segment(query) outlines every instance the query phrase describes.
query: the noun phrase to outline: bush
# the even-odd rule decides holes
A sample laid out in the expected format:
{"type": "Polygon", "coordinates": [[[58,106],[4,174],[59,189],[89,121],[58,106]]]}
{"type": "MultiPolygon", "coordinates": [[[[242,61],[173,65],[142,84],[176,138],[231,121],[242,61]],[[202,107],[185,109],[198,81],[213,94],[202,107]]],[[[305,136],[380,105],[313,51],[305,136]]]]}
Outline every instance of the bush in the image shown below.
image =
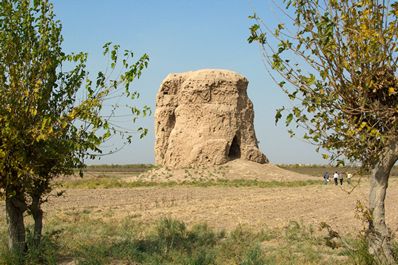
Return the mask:
{"type": "Polygon", "coordinates": [[[180,248],[186,247],[187,235],[186,227],[184,223],[173,219],[165,218],[160,221],[156,227],[156,239],[159,250],[166,254],[167,254],[169,250],[175,248],[175,249],[180,248]]]}
{"type": "Polygon", "coordinates": [[[243,260],[240,264],[241,265],[262,265],[266,264],[265,260],[264,260],[262,251],[259,245],[256,245],[256,246],[250,249],[249,250],[243,260]]]}

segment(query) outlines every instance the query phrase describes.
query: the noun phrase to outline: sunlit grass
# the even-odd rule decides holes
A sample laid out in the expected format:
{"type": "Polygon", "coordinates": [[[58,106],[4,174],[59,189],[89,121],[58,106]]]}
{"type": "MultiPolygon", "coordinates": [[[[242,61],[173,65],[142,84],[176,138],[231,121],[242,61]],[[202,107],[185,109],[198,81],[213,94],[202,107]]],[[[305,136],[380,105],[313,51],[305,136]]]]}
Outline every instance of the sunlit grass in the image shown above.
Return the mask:
{"type": "Polygon", "coordinates": [[[149,187],[170,187],[183,186],[206,187],[250,187],[265,188],[288,187],[300,187],[314,185],[321,185],[321,181],[313,180],[282,181],[264,181],[240,179],[234,180],[217,180],[189,181],[177,182],[173,181],[163,182],[137,181],[126,182],[118,178],[94,178],[86,179],[73,180],[67,180],[60,183],[64,189],[95,189],[126,188],[149,187]]]}
{"type": "Polygon", "coordinates": [[[68,222],[59,217],[47,221],[43,244],[38,248],[29,248],[28,254],[24,260],[19,259],[7,251],[5,229],[0,230],[0,264],[15,264],[19,261],[25,265],[70,263],[77,264],[159,264],[169,265],[173,264],[224,265],[303,264],[372,264],[372,260],[366,253],[366,246],[361,238],[346,238],[355,251],[342,246],[335,248],[328,247],[323,236],[315,232],[316,228],[292,221],[286,227],[279,229],[269,229],[265,227],[256,231],[240,226],[231,231],[217,230],[211,228],[205,224],[188,225],[178,220],[167,218],[163,218],[152,224],[144,224],[135,222],[128,218],[115,222],[92,218],[88,213],[74,213],[75,222],[68,222]]]}

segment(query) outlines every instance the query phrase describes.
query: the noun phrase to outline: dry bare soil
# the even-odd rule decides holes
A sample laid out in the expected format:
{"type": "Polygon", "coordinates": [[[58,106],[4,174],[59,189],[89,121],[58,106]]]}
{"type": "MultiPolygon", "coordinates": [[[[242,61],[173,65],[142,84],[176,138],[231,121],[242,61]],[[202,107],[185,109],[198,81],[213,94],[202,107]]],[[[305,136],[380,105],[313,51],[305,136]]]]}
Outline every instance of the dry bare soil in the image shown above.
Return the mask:
{"type": "MultiPolygon", "coordinates": [[[[51,198],[45,206],[46,218],[56,217],[67,222],[75,222],[75,213],[83,212],[89,214],[90,218],[106,221],[117,222],[126,218],[143,223],[151,223],[163,217],[172,217],[190,224],[207,222],[211,227],[218,229],[234,229],[240,224],[254,229],[269,228],[281,228],[285,226],[291,221],[299,221],[306,225],[312,225],[317,228],[321,222],[325,222],[342,234],[355,234],[363,227],[360,221],[355,216],[355,208],[358,200],[366,206],[369,187],[367,178],[363,178],[358,186],[352,190],[353,185],[336,186],[331,183],[323,186],[321,176],[317,177],[295,173],[272,165],[261,165],[254,163],[237,160],[231,162],[224,166],[207,169],[185,169],[179,170],[157,169],[138,175],[131,176],[124,172],[120,179],[127,182],[137,181],[174,182],[204,181],[222,179],[256,179],[260,181],[278,181],[285,182],[303,180],[318,180],[320,184],[304,186],[264,188],[256,187],[237,187],[215,186],[204,187],[181,185],[128,188],[92,189],[67,189],[63,197],[51,198]]],[[[392,178],[386,201],[387,222],[394,232],[398,229],[398,179],[392,178]]],[[[353,182],[357,183],[357,177],[353,182]]]]}

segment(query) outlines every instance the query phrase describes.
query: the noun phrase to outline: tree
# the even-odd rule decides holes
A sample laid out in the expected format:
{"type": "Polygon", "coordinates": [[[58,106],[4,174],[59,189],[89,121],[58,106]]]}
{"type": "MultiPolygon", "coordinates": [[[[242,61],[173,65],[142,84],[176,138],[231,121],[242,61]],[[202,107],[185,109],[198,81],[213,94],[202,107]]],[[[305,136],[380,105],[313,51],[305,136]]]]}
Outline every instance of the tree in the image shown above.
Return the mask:
{"type": "MultiPolygon", "coordinates": [[[[127,50],[121,52],[119,45],[104,44],[104,55],[110,58],[109,72],[99,72],[93,82],[89,73],[86,69],[87,53],[66,54],[62,50],[61,23],[55,20],[52,4],[47,0],[2,0],[0,4],[0,195],[5,197],[10,249],[19,252],[26,251],[24,217],[26,211],[32,215],[35,221],[34,232],[36,242],[39,243],[42,229],[42,215],[41,204],[45,201],[45,197],[52,189],[51,180],[60,174],[69,175],[77,168],[82,169],[86,158],[93,158],[102,152],[101,144],[115,134],[121,135],[126,143],[130,143],[134,132],[128,129],[122,128],[113,122],[112,118],[123,109],[119,103],[103,108],[105,99],[109,103],[111,98],[122,98],[134,122],[138,116],[147,114],[149,107],[137,108],[133,101],[140,95],[131,86],[132,82],[141,76],[142,71],[147,67],[149,59],[145,53],[137,61],[133,61],[134,54],[127,50]],[[117,76],[111,72],[122,73],[117,76]]],[[[148,132],[143,128],[138,128],[138,132],[142,138],[148,132]]]]}
{"type": "Polygon", "coordinates": [[[369,197],[369,211],[370,215],[367,235],[370,253],[386,264],[395,263],[391,247],[391,236],[385,222],[385,211],[384,204],[390,172],[398,157],[398,81],[397,77],[398,25],[398,2],[371,0],[340,0],[313,1],[307,0],[284,0],[286,7],[279,7],[289,22],[285,24],[279,24],[273,31],[255,13],[251,18],[255,20],[248,42],[258,42],[262,48],[265,60],[271,69],[267,68],[278,84],[296,104],[291,109],[281,108],[276,112],[276,122],[282,117],[282,113],[287,111],[286,125],[291,126],[293,121],[305,130],[304,138],[330,153],[322,155],[340,164],[345,161],[360,162],[363,169],[371,170],[371,187],[369,197]],[[278,73],[283,80],[278,83],[278,76],[272,73],[278,73]]]}

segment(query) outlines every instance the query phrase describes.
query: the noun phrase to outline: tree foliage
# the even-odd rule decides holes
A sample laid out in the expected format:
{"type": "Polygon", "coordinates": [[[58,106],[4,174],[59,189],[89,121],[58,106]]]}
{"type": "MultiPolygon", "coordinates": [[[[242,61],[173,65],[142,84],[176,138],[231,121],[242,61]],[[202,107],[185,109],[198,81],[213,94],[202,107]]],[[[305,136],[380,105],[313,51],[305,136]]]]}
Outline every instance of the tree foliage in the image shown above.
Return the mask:
{"type": "Polygon", "coordinates": [[[286,125],[290,126],[294,120],[297,127],[302,126],[305,130],[304,138],[325,150],[329,150],[331,155],[325,153],[323,158],[329,158],[339,164],[347,160],[351,162],[360,162],[363,169],[372,169],[369,199],[369,213],[367,234],[369,251],[382,264],[396,264],[391,245],[391,234],[385,222],[385,199],[391,169],[398,159],[398,80],[397,76],[398,26],[398,5],[397,1],[361,0],[313,0],[284,0],[287,9],[280,8],[291,22],[287,25],[281,23],[272,31],[256,14],[251,17],[256,22],[251,28],[250,42],[256,41],[261,45],[266,63],[284,79],[278,84],[296,104],[292,109],[280,108],[276,114],[276,121],[282,118],[282,112],[287,111],[286,125]]]}
{"type": "MultiPolygon", "coordinates": [[[[280,120],[283,111],[288,111],[285,124],[290,125],[293,120],[306,129],[305,138],[324,149],[332,151],[331,160],[361,161],[365,168],[371,168],[377,163],[385,145],[392,139],[396,138],[398,126],[397,112],[398,92],[396,73],[397,69],[398,3],[389,4],[384,1],[367,0],[361,1],[344,0],[340,1],[309,1],[305,0],[293,1],[286,1],[286,19],[291,21],[292,27],[288,27],[284,24],[279,24],[275,30],[271,30],[257,15],[251,16],[257,22],[252,26],[249,42],[256,41],[260,43],[269,66],[283,77],[284,81],[277,83],[292,99],[299,103],[290,110],[283,108],[277,111],[276,120],[280,120]],[[288,11],[294,8],[294,14],[288,11]]],[[[330,154],[323,154],[326,159],[330,154]]]]}
{"type": "MultiPolygon", "coordinates": [[[[134,62],[134,53],[128,50],[122,51],[119,46],[107,42],[104,46],[104,55],[109,59],[109,66],[107,71],[92,75],[86,69],[88,55],[84,53],[65,54],[62,49],[61,23],[56,20],[52,4],[47,0],[1,0],[0,5],[0,194],[8,198],[18,198],[23,211],[28,209],[36,197],[39,206],[45,194],[51,190],[50,180],[60,174],[72,174],[74,169],[83,167],[85,159],[94,157],[101,152],[101,144],[116,134],[122,135],[126,143],[132,142],[133,131],[121,128],[112,120],[123,108],[118,104],[112,104],[104,109],[104,102],[111,102],[111,98],[123,98],[123,104],[129,108],[129,114],[134,121],[138,116],[145,115],[150,111],[148,107],[138,108],[134,102],[140,94],[132,88],[132,82],[141,76],[142,71],[147,67],[150,58],[145,54],[134,62]]],[[[146,133],[146,129],[139,127],[138,132],[142,138],[146,133]]]]}

